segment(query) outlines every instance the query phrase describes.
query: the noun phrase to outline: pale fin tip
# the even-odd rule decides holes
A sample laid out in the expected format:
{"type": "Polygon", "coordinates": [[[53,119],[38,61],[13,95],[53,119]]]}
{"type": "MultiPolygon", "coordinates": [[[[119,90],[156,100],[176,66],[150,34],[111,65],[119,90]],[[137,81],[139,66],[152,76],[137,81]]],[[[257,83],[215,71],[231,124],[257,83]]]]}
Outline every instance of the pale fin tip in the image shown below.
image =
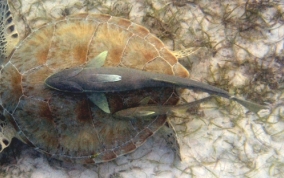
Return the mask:
{"type": "Polygon", "coordinates": [[[90,60],[86,65],[86,67],[92,67],[97,68],[102,67],[105,63],[108,53],[108,51],[104,51],[102,52],[93,59],[90,60]]]}

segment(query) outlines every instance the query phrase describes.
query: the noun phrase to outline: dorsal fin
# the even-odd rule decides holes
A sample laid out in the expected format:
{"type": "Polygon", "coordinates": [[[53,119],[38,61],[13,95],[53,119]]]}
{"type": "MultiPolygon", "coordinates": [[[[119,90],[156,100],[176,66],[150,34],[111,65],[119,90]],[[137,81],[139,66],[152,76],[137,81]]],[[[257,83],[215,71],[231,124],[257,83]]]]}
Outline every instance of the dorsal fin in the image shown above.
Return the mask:
{"type": "Polygon", "coordinates": [[[12,14],[11,14],[7,0],[1,0],[0,3],[0,65],[4,63],[2,62],[5,62],[5,60],[11,53],[19,41],[19,36],[14,23],[13,20],[12,14]]]}
{"type": "Polygon", "coordinates": [[[87,63],[85,67],[87,68],[88,67],[98,68],[103,66],[105,62],[108,52],[109,51],[104,51],[102,52],[93,59],[92,59],[87,63]]]}

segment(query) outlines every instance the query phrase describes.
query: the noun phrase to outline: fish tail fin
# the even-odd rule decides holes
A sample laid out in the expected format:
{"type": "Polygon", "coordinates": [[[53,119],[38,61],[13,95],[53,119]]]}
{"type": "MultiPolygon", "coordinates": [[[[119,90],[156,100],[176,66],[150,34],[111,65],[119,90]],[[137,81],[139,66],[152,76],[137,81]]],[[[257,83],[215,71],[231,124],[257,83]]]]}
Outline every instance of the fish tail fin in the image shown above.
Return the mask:
{"type": "Polygon", "coordinates": [[[248,101],[238,98],[234,96],[233,95],[230,99],[237,102],[249,110],[255,113],[257,113],[261,110],[263,109],[267,109],[268,108],[262,105],[260,105],[256,103],[248,101]]]}

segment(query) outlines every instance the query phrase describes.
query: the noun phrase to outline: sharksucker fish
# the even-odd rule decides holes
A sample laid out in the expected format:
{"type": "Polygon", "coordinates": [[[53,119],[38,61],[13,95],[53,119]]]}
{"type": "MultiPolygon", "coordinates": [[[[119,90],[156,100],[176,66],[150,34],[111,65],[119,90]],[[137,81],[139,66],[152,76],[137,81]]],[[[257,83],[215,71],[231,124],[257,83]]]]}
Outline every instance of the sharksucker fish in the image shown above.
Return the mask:
{"type": "Polygon", "coordinates": [[[139,118],[145,119],[149,118],[153,116],[162,115],[166,114],[167,115],[173,114],[175,112],[182,112],[187,110],[204,102],[208,101],[214,97],[212,96],[208,96],[208,97],[188,103],[180,105],[171,106],[159,105],[149,105],[141,106],[130,108],[125,109],[118,111],[113,114],[114,117],[120,119],[127,119],[125,120],[139,118]]]}
{"type": "Polygon", "coordinates": [[[107,51],[104,51],[88,64],[83,67],[75,67],[62,70],[50,76],[45,80],[45,84],[49,87],[58,91],[76,93],[87,93],[90,100],[105,112],[110,113],[106,98],[104,95],[105,92],[117,92],[154,87],[180,87],[202,91],[236,101],[250,110],[256,112],[266,107],[245,100],[243,100],[231,95],[226,91],[213,86],[186,78],[171,75],[156,73],[121,67],[100,67],[102,66],[107,55],[107,51]]]}

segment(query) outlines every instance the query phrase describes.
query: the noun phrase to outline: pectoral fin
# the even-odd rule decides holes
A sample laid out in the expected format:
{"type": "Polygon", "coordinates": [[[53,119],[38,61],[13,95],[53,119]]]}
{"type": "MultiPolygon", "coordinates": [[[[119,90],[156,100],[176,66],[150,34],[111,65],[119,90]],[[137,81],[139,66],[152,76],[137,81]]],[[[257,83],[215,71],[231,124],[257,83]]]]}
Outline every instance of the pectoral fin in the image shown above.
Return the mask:
{"type": "Polygon", "coordinates": [[[90,100],[98,107],[103,111],[106,113],[110,113],[110,111],[107,99],[104,93],[91,93],[87,95],[90,100]]]}
{"type": "Polygon", "coordinates": [[[108,52],[109,51],[104,51],[102,52],[93,59],[92,59],[87,63],[85,67],[87,68],[88,67],[98,68],[103,66],[105,62],[108,52]]]}

